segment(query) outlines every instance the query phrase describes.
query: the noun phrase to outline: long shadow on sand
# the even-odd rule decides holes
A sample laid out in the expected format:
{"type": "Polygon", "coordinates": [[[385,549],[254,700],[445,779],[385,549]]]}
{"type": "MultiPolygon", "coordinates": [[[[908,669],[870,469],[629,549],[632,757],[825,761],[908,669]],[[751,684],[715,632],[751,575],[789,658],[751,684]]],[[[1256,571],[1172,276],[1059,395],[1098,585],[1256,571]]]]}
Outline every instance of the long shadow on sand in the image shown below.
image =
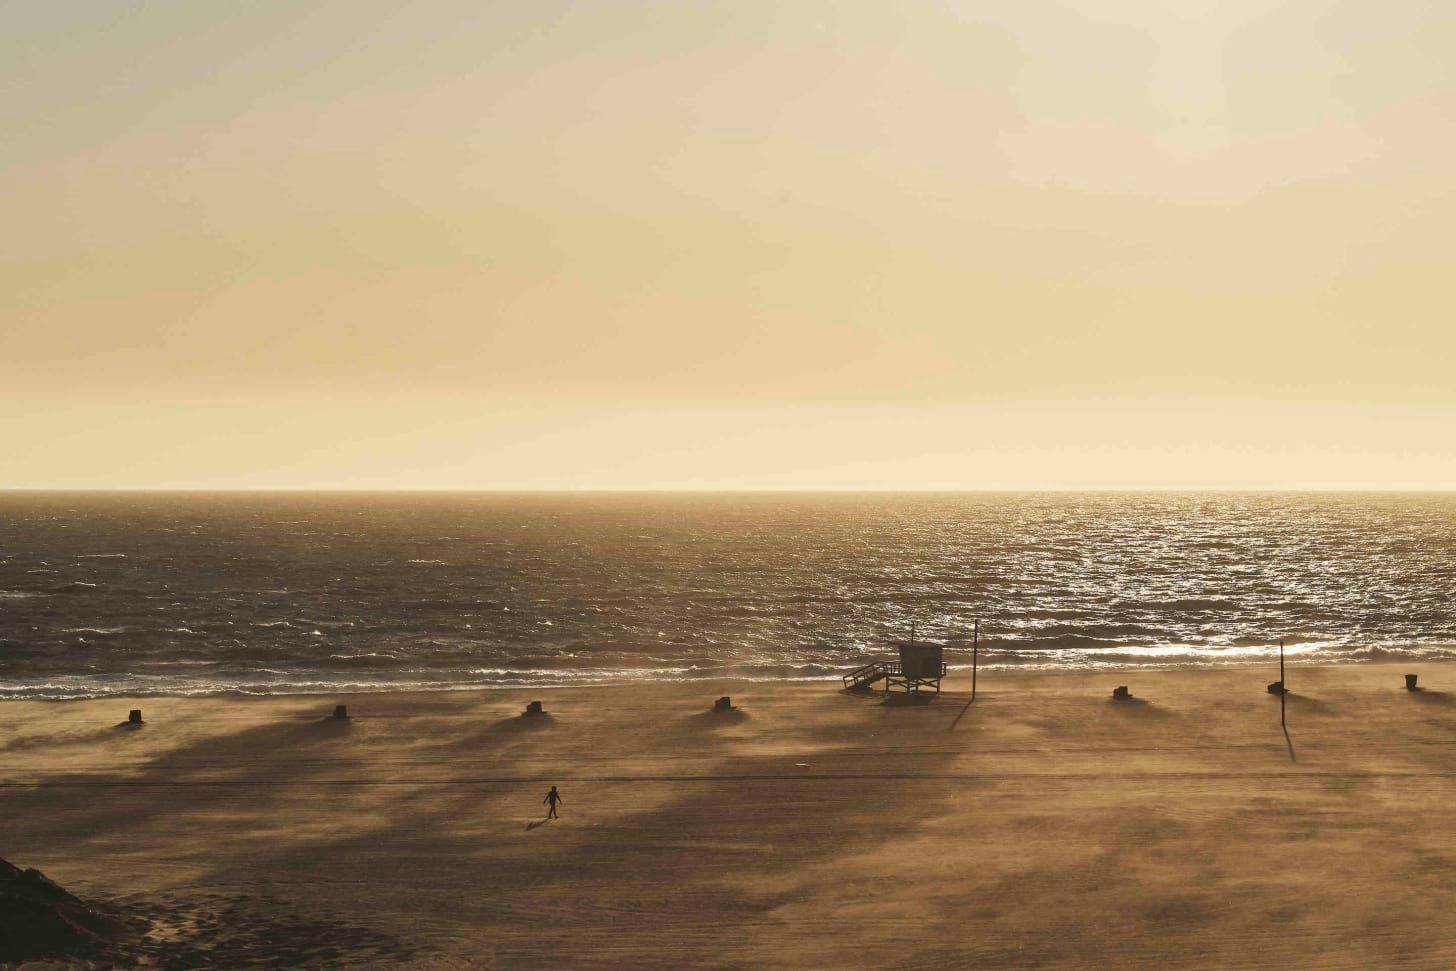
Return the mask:
{"type": "Polygon", "coordinates": [[[327,759],[294,758],[294,752],[306,756],[315,748],[345,739],[351,732],[351,722],[330,719],[260,726],[237,733],[205,739],[193,745],[161,754],[135,778],[96,773],[59,775],[47,780],[43,786],[15,788],[5,798],[15,809],[14,821],[35,837],[97,844],[112,840],[124,846],[126,832],[155,824],[157,819],[237,799],[243,790],[253,807],[266,807],[276,783],[303,781],[333,768],[327,759]],[[72,791],[78,787],[111,794],[95,800],[88,811],[76,813],[72,791]],[[162,812],[140,814],[133,806],[147,793],[164,794],[162,812]],[[276,757],[277,753],[289,753],[284,761],[276,757]]]}
{"type": "Polygon", "coordinates": [[[552,713],[544,712],[539,714],[523,714],[504,718],[488,726],[482,734],[489,736],[510,735],[548,730],[558,725],[559,721],[552,713]]]}
{"type": "Polygon", "coordinates": [[[953,732],[969,712],[977,699],[972,697],[968,697],[958,711],[955,717],[947,727],[946,732],[953,732]]]}
{"type": "MultiPolygon", "coordinates": [[[[907,841],[950,793],[942,776],[958,752],[908,749],[905,743],[944,737],[919,714],[883,707],[881,718],[837,712],[828,704],[797,721],[785,711],[778,750],[762,755],[712,731],[717,716],[707,711],[670,721],[638,743],[691,760],[671,779],[623,776],[571,782],[561,820],[519,828],[520,808],[535,812],[537,781],[456,784],[400,794],[408,809],[363,833],[318,837],[280,849],[275,863],[297,870],[299,862],[346,885],[388,872],[448,941],[469,934],[489,942],[491,962],[505,966],[532,963],[547,955],[566,926],[575,945],[600,965],[690,966],[719,951],[726,936],[748,941],[778,911],[796,904],[803,876],[853,846],[869,850],[883,845],[882,822],[864,807],[879,804],[904,821],[898,836],[907,841]],[[815,765],[843,766],[810,775],[795,769],[796,745],[813,752],[815,765]],[[872,732],[878,746],[897,746],[880,754],[863,744],[872,732]],[[826,728],[815,727],[827,714],[839,720],[826,728]]],[[[212,879],[227,881],[241,860],[221,860],[212,879]]],[[[956,782],[957,799],[989,783],[956,782]]],[[[518,750],[523,767],[538,756],[527,747],[518,750]]],[[[251,864],[269,869],[276,860],[265,853],[251,864]]],[[[825,927],[825,940],[839,938],[825,927]]]]}
{"type": "Polygon", "coordinates": [[[13,752],[20,752],[35,748],[46,748],[68,746],[83,748],[115,739],[118,734],[118,730],[129,723],[123,722],[123,724],[79,734],[70,734],[62,733],[46,735],[33,735],[14,738],[0,746],[0,756],[13,752]]]}
{"type": "MultiPolygon", "coordinates": [[[[204,938],[232,963],[398,965],[424,949],[486,947],[490,953],[461,950],[454,957],[506,966],[535,962],[549,953],[564,926],[597,964],[690,966],[719,951],[726,934],[749,942],[767,920],[799,902],[804,877],[854,846],[867,853],[884,846],[884,814],[903,820],[896,835],[906,845],[945,799],[963,798],[992,783],[976,779],[944,781],[959,749],[923,744],[944,737],[934,704],[846,711],[828,695],[807,701],[802,720],[784,708],[776,732],[764,737],[762,719],[709,711],[665,719],[631,742],[631,752],[675,760],[656,778],[650,760],[592,779],[591,761],[580,760],[587,776],[571,783],[561,821],[521,829],[523,813],[538,812],[540,782],[520,777],[564,749],[611,750],[611,723],[593,735],[562,736],[571,723],[544,716],[503,718],[466,737],[432,737],[427,722],[400,762],[361,762],[349,723],[295,722],[251,728],[166,753],[125,779],[102,773],[56,777],[43,788],[0,790],[7,838],[16,845],[102,861],[104,874],[135,867],[190,868],[171,895],[129,901],[138,914],[172,920],[181,928],[176,942],[118,956],[185,965],[204,938]],[[476,751],[506,766],[505,778],[468,768],[476,751]],[[748,741],[713,731],[729,723],[756,730],[748,741]],[[813,753],[814,774],[796,768],[799,750],[813,753]],[[83,804],[74,787],[92,789],[97,798],[83,804]],[[149,863],[146,847],[157,847],[169,856],[149,863]],[[348,913],[328,909],[337,898],[348,913]]],[[[823,947],[839,947],[837,930],[824,928],[823,947]]],[[[940,712],[948,720],[960,702],[940,712]]]]}
{"type": "Polygon", "coordinates": [[[738,708],[721,711],[704,711],[693,714],[682,720],[683,728],[701,731],[712,731],[746,724],[751,718],[748,712],[738,708]]]}
{"type": "MultiPolygon", "coordinates": [[[[171,966],[352,963],[406,960],[414,952],[395,938],[331,917],[315,906],[307,912],[285,909],[236,888],[259,889],[258,868],[271,847],[260,843],[238,819],[285,820],[300,788],[310,791],[351,770],[331,758],[353,733],[350,721],[329,718],[267,725],[201,740],[192,745],[162,753],[135,775],[77,773],[55,776],[38,786],[11,785],[0,790],[8,837],[38,853],[61,850],[71,857],[96,859],[102,872],[121,859],[123,870],[172,869],[166,862],[151,863],[144,855],[148,846],[181,847],[189,867],[197,867],[196,853],[206,853],[205,865],[224,867],[229,860],[243,864],[245,878],[214,882],[192,890],[146,895],[135,893],[124,883],[111,891],[99,886],[88,892],[152,923],[152,935],[123,939],[103,958],[124,965],[149,963],[171,966]],[[77,789],[95,796],[78,800],[77,789]],[[234,889],[212,893],[215,886],[234,889]]],[[[327,800],[326,789],[309,795],[327,800]]]]}
{"type": "Polygon", "coordinates": [[[1173,718],[1178,717],[1176,713],[1154,704],[1145,699],[1136,697],[1130,697],[1126,699],[1108,699],[1105,703],[1107,710],[1124,716],[1142,718],[1173,718]]]}
{"type": "Polygon", "coordinates": [[[1409,691],[1408,695],[1415,701],[1426,704],[1445,706],[1456,706],[1456,695],[1443,691],[1424,688],[1417,688],[1409,691]]]}
{"type": "MultiPolygon", "coordinates": [[[[430,748],[437,755],[448,759],[467,755],[497,761],[508,759],[517,751],[532,744],[538,738],[551,735],[564,727],[564,723],[550,712],[533,715],[517,714],[486,723],[478,730],[451,738],[430,748]]],[[[457,725],[452,731],[460,731],[457,725]]],[[[423,735],[429,729],[422,729],[423,735]]]]}
{"type": "MultiPolygon", "coordinates": [[[[863,738],[838,727],[822,731],[809,727],[822,713],[808,710],[801,724],[785,711],[783,736],[814,750],[814,767],[843,765],[847,777],[800,775],[789,754],[737,754],[730,739],[692,781],[676,784],[670,799],[622,818],[584,828],[574,827],[569,808],[560,823],[539,831],[528,880],[513,886],[503,868],[480,864],[480,898],[491,902],[498,960],[506,964],[528,963],[541,956],[554,927],[571,924],[573,939],[588,946],[598,964],[689,966],[721,950],[725,938],[748,945],[764,924],[796,905],[805,876],[853,846],[867,852],[883,843],[882,825],[864,806],[877,803],[903,806],[900,839],[909,841],[937,800],[948,797],[946,783],[933,777],[951,764],[954,754],[930,752],[908,758],[899,751],[880,756],[859,749],[863,738]],[[907,777],[908,773],[925,773],[925,781],[907,777]]],[[[936,739],[922,716],[890,706],[879,720],[862,711],[864,733],[876,732],[884,744],[904,745],[906,739],[936,739]]],[[[661,791],[660,783],[625,781],[602,786],[575,784],[575,805],[613,795],[630,797],[632,790],[661,791]]],[[[715,713],[701,712],[681,720],[680,741],[712,736],[715,713]]],[[[736,957],[751,966],[763,958],[746,949],[736,957]]],[[[969,782],[956,785],[960,798],[984,784],[969,782]]]]}
{"type": "Polygon", "coordinates": [[[934,694],[927,692],[886,692],[880,703],[882,707],[897,708],[916,708],[930,705],[937,700],[934,694]]]}
{"type": "MultiPolygon", "coordinates": [[[[1334,706],[1327,702],[1291,690],[1284,695],[1287,712],[1300,712],[1316,715],[1327,715],[1334,712],[1334,706]]],[[[1277,708],[1280,700],[1278,695],[1268,695],[1269,700],[1272,705],[1277,708]]]]}

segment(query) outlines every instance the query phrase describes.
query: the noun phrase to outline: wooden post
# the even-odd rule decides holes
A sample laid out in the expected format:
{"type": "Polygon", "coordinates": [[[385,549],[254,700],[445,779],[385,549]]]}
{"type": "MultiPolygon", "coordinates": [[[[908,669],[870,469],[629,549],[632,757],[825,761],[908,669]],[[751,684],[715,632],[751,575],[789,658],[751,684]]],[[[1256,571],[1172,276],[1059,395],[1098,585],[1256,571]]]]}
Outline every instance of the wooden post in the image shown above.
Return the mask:
{"type": "MultiPolygon", "coordinates": [[[[910,632],[910,645],[913,649],[915,641],[916,625],[912,621],[910,632]]],[[[885,690],[887,694],[891,691],[891,678],[887,676],[885,679],[886,686],[885,690]]],[[[901,678],[905,677],[905,672],[903,665],[900,670],[901,678]]],[[[911,690],[908,682],[905,686],[907,693],[911,690]]]]}
{"type": "Polygon", "coordinates": [[[971,701],[974,701],[976,696],[978,660],[978,637],[979,619],[974,620],[973,635],[973,669],[971,701]]]}
{"type": "Polygon", "coordinates": [[[1281,707],[1281,726],[1285,728],[1286,722],[1285,709],[1286,703],[1285,699],[1288,691],[1285,679],[1284,648],[1284,642],[1281,638],[1280,645],[1280,681],[1281,689],[1280,693],[1281,707]]]}

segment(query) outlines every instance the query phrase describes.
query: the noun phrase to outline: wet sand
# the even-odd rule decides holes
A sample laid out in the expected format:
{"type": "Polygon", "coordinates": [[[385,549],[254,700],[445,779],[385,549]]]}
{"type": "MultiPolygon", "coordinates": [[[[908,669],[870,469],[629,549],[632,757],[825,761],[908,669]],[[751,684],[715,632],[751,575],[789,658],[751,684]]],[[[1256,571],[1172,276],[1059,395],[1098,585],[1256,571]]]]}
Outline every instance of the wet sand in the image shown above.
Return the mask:
{"type": "Polygon", "coordinates": [[[1286,738],[1267,669],[1069,674],[984,674],[974,706],[963,675],[931,704],[885,704],[885,694],[845,694],[830,684],[656,684],[607,688],[245,699],[153,699],[0,704],[0,858],[39,868],[77,894],[153,919],[151,935],[122,945],[121,960],[358,966],[946,967],[983,966],[1456,967],[1456,666],[1379,666],[1291,667],[1286,738]],[[544,793],[554,783],[564,796],[560,820],[542,823],[544,793]],[[1407,693],[1400,675],[1418,669],[1430,690],[1407,693]],[[145,709],[143,728],[117,728],[131,706],[145,709]],[[713,715],[710,702],[726,692],[741,710],[713,715]],[[547,716],[520,717],[529,699],[543,699],[547,716]],[[350,705],[349,722],[326,720],[336,701],[350,705]],[[1108,700],[1119,683],[1132,686],[1133,703],[1108,700]]]}

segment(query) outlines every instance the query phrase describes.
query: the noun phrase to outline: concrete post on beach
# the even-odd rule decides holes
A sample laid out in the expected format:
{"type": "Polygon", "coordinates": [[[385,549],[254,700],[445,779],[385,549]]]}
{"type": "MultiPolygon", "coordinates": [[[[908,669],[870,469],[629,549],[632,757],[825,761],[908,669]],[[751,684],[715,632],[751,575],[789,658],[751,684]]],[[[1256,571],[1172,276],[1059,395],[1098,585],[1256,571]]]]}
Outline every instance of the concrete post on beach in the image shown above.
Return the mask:
{"type": "Polygon", "coordinates": [[[139,725],[143,724],[142,711],[141,709],[133,709],[129,711],[128,724],[133,725],[139,725]]]}

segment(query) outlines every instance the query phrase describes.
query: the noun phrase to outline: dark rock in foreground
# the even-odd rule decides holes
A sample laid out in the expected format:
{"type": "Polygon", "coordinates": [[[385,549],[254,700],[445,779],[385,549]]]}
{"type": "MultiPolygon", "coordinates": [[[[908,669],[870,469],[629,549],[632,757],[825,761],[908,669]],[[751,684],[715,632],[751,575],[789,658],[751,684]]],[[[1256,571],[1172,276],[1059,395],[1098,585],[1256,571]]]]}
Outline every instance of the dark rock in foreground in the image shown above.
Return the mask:
{"type": "Polygon", "coordinates": [[[0,858],[0,963],[34,958],[88,955],[96,951],[122,928],[118,922],[94,910],[34,869],[21,870],[0,858]]]}

